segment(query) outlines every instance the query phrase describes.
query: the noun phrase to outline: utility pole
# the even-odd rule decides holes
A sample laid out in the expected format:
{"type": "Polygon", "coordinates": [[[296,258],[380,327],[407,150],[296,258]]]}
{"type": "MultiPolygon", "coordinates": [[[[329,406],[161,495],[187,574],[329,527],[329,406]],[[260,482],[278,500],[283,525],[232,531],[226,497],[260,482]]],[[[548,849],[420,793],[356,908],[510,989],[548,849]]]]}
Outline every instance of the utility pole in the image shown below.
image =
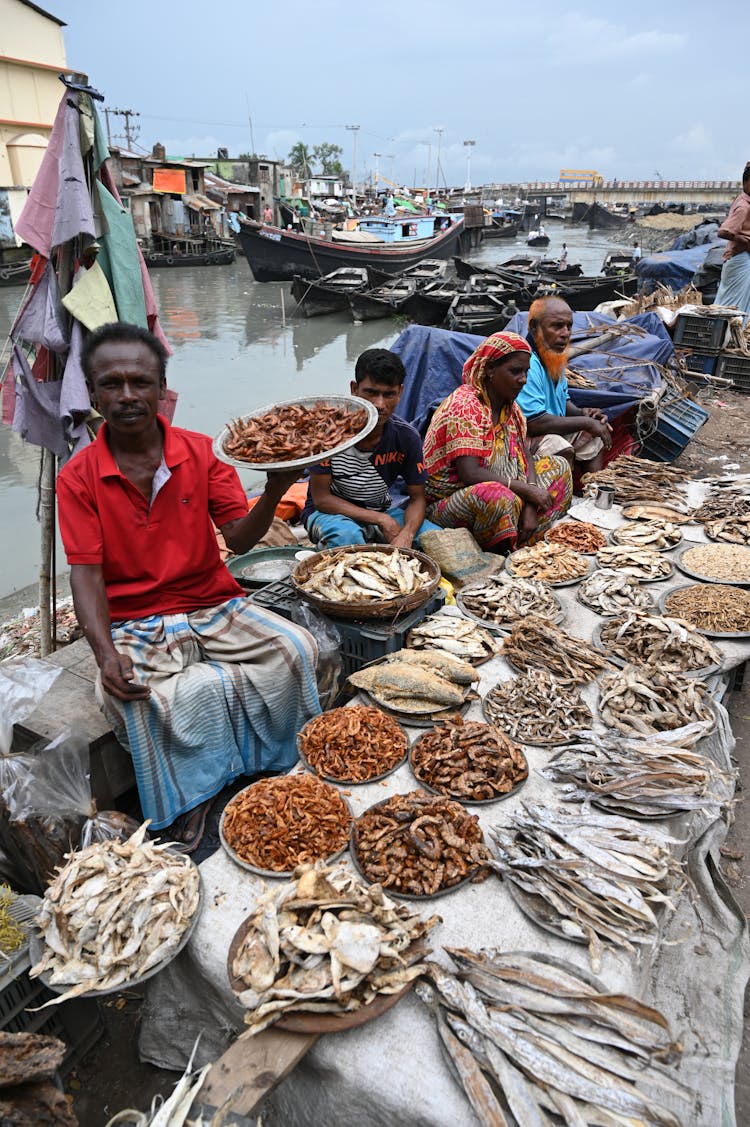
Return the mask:
{"type": "Polygon", "coordinates": [[[475,140],[466,140],[462,143],[467,147],[467,174],[465,188],[465,192],[467,193],[471,191],[471,182],[470,167],[472,147],[476,144],[475,140]]]}
{"type": "Polygon", "coordinates": [[[379,160],[382,154],[378,153],[373,154],[375,160],[374,181],[374,185],[375,193],[377,194],[378,183],[379,177],[379,160]]]}
{"type": "Polygon", "coordinates": [[[111,112],[109,108],[105,107],[104,112],[105,113],[106,125],[107,139],[108,147],[111,148],[111,140],[110,125],[109,116],[111,112]]]}
{"type": "Polygon", "coordinates": [[[393,181],[393,163],[395,159],[395,154],[385,154],[386,159],[390,160],[389,171],[389,178],[392,183],[393,181]]]}
{"type": "Polygon", "coordinates": [[[432,148],[431,143],[428,143],[428,156],[426,177],[425,184],[425,197],[429,195],[429,187],[431,172],[431,154],[432,148]]]}
{"type": "MultiPolygon", "coordinates": [[[[133,144],[140,132],[140,127],[130,124],[130,118],[140,116],[140,113],[131,109],[122,110],[114,108],[104,112],[124,117],[125,121],[124,129],[127,148],[131,149],[133,144]]],[[[109,132],[109,124],[107,115],[108,134],[109,132]]]]}
{"type": "Polygon", "coordinates": [[[361,126],[357,125],[346,125],[345,128],[348,131],[353,132],[354,136],[353,141],[353,159],[352,178],[353,202],[356,208],[356,187],[357,183],[356,174],[357,150],[357,144],[358,132],[361,126]]]}
{"type": "Polygon", "coordinates": [[[435,131],[438,135],[438,147],[436,167],[436,197],[439,191],[439,184],[441,169],[440,159],[442,135],[444,130],[443,127],[436,127],[435,131]]]}

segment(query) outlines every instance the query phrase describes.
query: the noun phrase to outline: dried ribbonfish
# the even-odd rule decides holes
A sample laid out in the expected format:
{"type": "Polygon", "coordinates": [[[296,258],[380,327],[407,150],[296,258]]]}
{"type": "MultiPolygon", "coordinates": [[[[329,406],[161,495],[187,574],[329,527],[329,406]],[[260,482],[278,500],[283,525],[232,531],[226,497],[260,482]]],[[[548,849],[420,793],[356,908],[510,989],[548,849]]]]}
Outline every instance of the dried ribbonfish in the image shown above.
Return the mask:
{"type": "Polygon", "coordinates": [[[552,583],[567,583],[580,578],[589,571],[590,563],[584,556],[561,544],[544,542],[519,549],[511,554],[506,561],[506,567],[512,575],[552,583]]]}
{"type": "Polygon", "coordinates": [[[639,610],[630,610],[625,614],[610,620],[602,625],[600,639],[602,646],[627,662],[655,668],[663,672],[694,672],[722,664],[722,655],[718,648],[690,625],[680,618],[649,614],[639,610]]]}
{"type": "Polygon", "coordinates": [[[503,646],[503,656],[522,672],[535,668],[550,671],[563,685],[582,684],[595,678],[610,665],[604,656],[581,639],[568,634],[547,621],[531,615],[526,620],[515,625],[503,646]]]}
{"type": "Polygon", "coordinates": [[[319,553],[317,557],[302,564],[302,577],[295,573],[294,581],[300,590],[330,601],[350,605],[389,600],[412,594],[431,582],[431,577],[422,561],[415,555],[400,549],[377,551],[356,549],[345,547],[319,553]]]}
{"type": "Polygon", "coordinates": [[[672,572],[672,564],[665,556],[656,550],[624,545],[611,545],[599,550],[597,557],[600,567],[615,569],[637,579],[652,581],[668,578],[672,572]]]}
{"type": "Polygon", "coordinates": [[[636,578],[614,569],[600,568],[582,582],[577,593],[581,602],[603,616],[610,616],[634,609],[652,610],[654,605],[652,597],[640,584],[636,578]]]}
{"type": "Polygon", "coordinates": [[[297,868],[294,880],[264,893],[258,900],[245,935],[238,946],[232,962],[233,987],[247,1010],[245,1021],[254,1035],[288,1012],[328,1012],[342,1014],[354,1011],[373,1001],[378,994],[395,994],[424,972],[423,957],[430,952],[417,944],[441,919],[437,915],[424,920],[404,905],[391,900],[378,885],[368,887],[342,867],[330,868],[320,861],[297,868]]]}
{"type": "Polygon", "coordinates": [[[489,630],[485,629],[465,618],[450,614],[436,614],[428,616],[410,630],[407,636],[407,646],[417,649],[444,651],[457,657],[476,662],[492,656],[500,650],[500,644],[489,630]]]}
{"type": "Polygon", "coordinates": [[[483,701],[483,710],[488,719],[512,737],[524,743],[544,745],[558,743],[573,737],[590,728],[593,723],[592,715],[576,687],[564,684],[544,669],[529,669],[525,674],[497,684],[490,689],[483,701]]]}
{"type": "Polygon", "coordinates": [[[506,626],[533,614],[543,618],[556,619],[560,613],[560,606],[550,588],[538,579],[529,579],[512,576],[505,572],[495,572],[462,588],[459,595],[459,605],[474,616],[496,626],[506,626]]]}
{"type": "Polygon", "coordinates": [[[729,585],[707,583],[691,585],[671,592],[665,600],[665,611],[683,618],[698,630],[710,634],[735,633],[750,633],[750,591],[729,585]]]}
{"type": "Polygon", "coordinates": [[[588,943],[593,968],[598,969],[603,943],[634,950],[636,944],[656,944],[658,940],[658,921],[652,906],[661,902],[671,907],[670,895],[683,886],[682,870],[669,848],[672,839],[633,820],[608,814],[598,815],[581,805],[569,811],[558,811],[539,805],[523,804],[506,826],[496,827],[490,831],[499,851],[491,866],[518,891],[521,906],[528,914],[569,938],[588,943]]]}
{"type": "Polygon", "coordinates": [[[630,503],[668,503],[683,511],[686,507],[686,496],[677,486],[690,479],[689,471],[670,465],[628,455],[622,455],[607,464],[604,469],[582,475],[582,483],[586,486],[593,484],[613,486],[615,491],[615,501],[624,505],[630,503]]]}
{"type": "Polygon", "coordinates": [[[638,520],[625,523],[614,530],[611,538],[613,543],[623,545],[648,548],[655,550],[669,550],[675,547],[682,539],[682,533],[676,524],[661,520],[653,519],[648,521],[638,520]]]}
{"type": "Polygon", "coordinates": [[[694,737],[694,743],[715,724],[715,715],[708,690],[701,681],[678,674],[666,674],[654,669],[635,665],[626,665],[623,669],[604,675],[600,681],[599,713],[605,726],[616,729],[628,736],[653,735],[659,732],[672,730],[700,721],[704,728],[694,737]]]}

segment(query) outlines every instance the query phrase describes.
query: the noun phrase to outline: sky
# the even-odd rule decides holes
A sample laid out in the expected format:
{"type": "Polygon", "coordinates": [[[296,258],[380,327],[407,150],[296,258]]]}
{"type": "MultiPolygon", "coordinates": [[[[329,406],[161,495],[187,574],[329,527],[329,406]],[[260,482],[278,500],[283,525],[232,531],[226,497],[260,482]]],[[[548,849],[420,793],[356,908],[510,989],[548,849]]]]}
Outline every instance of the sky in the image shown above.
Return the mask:
{"type": "MultiPolygon", "coordinates": [[[[356,181],[361,184],[376,172],[396,183],[421,186],[478,184],[557,179],[560,169],[591,169],[614,179],[738,179],[750,153],[744,49],[750,30],[750,5],[743,0],[596,3],[585,0],[572,6],[543,0],[462,5],[454,0],[431,0],[418,6],[390,0],[358,5],[350,0],[287,0],[278,7],[246,0],[224,0],[215,6],[190,0],[130,0],[116,8],[87,0],[43,0],[42,5],[69,25],[64,29],[68,65],[84,71],[110,107],[137,110],[138,145],[147,150],[158,140],[171,156],[213,157],[221,145],[233,156],[249,151],[283,160],[295,142],[339,144],[345,169],[353,171],[356,136],[356,181]]],[[[121,133],[122,119],[111,119],[113,133],[121,133]]]]}

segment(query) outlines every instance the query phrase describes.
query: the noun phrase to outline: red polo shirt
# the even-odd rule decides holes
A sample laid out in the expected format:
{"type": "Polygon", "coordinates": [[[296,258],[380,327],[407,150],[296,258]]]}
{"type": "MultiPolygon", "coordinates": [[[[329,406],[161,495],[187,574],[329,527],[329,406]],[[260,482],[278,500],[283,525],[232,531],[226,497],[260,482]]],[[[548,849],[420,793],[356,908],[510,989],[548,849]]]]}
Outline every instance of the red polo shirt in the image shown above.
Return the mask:
{"type": "Polygon", "coordinates": [[[157,416],[164,433],[164,461],[171,475],[151,503],[119,470],[108,445],[106,422],[94,442],[65,464],[56,480],[60,529],[69,565],[100,565],[103,570],[112,622],[158,614],[182,613],[218,604],[244,593],[221,560],[212,521],[218,526],[247,514],[247,501],[235,469],[215,459],[208,436],[170,426],[163,416],[157,416]]]}

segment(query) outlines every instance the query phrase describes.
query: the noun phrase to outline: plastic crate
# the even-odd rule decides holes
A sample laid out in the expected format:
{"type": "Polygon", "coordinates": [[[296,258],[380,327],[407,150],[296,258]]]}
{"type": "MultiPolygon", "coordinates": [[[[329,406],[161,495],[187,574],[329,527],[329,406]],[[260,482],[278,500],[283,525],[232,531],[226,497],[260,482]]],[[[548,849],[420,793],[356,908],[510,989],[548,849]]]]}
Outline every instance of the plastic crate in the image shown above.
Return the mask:
{"type": "Polygon", "coordinates": [[[690,399],[680,398],[660,403],[658,411],[656,431],[645,440],[640,451],[640,456],[647,457],[657,461],[672,462],[679,455],[696,432],[709,419],[709,413],[690,399]]]}
{"type": "Polygon", "coordinates": [[[715,352],[721,349],[725,338],[728,322],[727,318],[719,316],[706,316],[695,314],[680,313],[677,318],[673,339],[675,346],[689,347],[704,353],[715,352]]]}
{"type": "Polygon", "coordinates": [[[750,356],[746,356],[740,353],[722,353],[719,358],[716,375],[723,378],[731,380],[733,389],[741,394],[750,394],[750,356]]]}
{"type": "Polygon", "coordinates": [[[687,370],[691,375],[698,376],[712,376],[715,374],[717,365],[719,361],[719,354],[715,353],[703,353],[693,350],[686,350],[683,354],[687,370]]]}

